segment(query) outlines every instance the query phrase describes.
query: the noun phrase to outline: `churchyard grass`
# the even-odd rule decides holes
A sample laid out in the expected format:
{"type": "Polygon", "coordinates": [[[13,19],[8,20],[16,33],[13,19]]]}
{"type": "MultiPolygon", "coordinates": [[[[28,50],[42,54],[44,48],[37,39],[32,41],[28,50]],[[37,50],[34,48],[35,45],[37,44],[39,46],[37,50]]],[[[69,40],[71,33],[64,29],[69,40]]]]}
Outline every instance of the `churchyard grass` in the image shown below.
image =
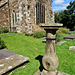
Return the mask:
{"type": "MultiPolygon", "coordinates": [[[[7,45],[8,50],[12,51],[18,54],[22,55],[26,57],[29,57],[30,58],[28,63],[24,63],[26,64],[26,67],[21,68],[19,67],[17,68],[13,71],[12,71],[11,75],[32,75],[39,69],[40,65],[40,64],[39,60],[34,59],[40,55],[43,56],[45,54],[45,50],[46,44],[41,42],[43,41],[42,40],[44,39],[40,38],[35,38],[31,36],[25,36],[25,34],[11,33],[7,33],[5,34],[0,34],[0,37],[4,40],[6,47],[7,45]],[[13,34],[13,36],[2,37],[1,35],[5,35],[7,34],[13,34]]],[[[75,75],[75,51],[70,51],[69,48],[71,46],[75,46],[75,40],[71,41],[70,40],[66,40],[67,42],[62,44],[61,46],[57,45],[56,46],[56,50],[59,61],[59,67],[56,69],[63,72],[68,73],[72,75],[75,75]]],[[[63,34],[64,36],[66,35],[64,34],[63,34]]],[[[60,39],[63,40],[65,39],[60,39]]]]}

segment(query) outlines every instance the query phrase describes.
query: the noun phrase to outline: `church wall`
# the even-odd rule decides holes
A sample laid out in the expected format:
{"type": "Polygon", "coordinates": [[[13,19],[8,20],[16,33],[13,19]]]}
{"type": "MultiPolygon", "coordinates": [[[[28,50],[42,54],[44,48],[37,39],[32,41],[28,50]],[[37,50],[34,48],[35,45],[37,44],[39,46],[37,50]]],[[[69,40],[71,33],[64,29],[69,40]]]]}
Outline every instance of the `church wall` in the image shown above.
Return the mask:
{"type": "Polygon", "coordinates": [[[50,21],[49,16],[50,14],[51,18],[53,17],[52,4],[51,6],[52,2],[51,0],[9,0],[9,4],[11,5],[9,5],[11,17],[11,22],[12,32],[14,28],[15,29],[17,29],[15,30],[19,33],[25,32],[26,33],[31,33],[36,30],[40,30],[39,23],[37,26],[36,22],[37,18],[36,20],[36,3],[40,3],[39,2],[43,4],[45,7],[45,23],[49,23],[50,21]],[[16,12],[16,17],[14,17],[15,15],[16,12]],[[17,16],[17,21],[16,19],[17,16]]]}
{"type": "Polygon", "coordinates": [[[3,3],[1,7],[0,5],[0,30],[6,27],[8,30],[9,28],[9,22],[8,9],[8,4],[7,3],[3,3]]]}

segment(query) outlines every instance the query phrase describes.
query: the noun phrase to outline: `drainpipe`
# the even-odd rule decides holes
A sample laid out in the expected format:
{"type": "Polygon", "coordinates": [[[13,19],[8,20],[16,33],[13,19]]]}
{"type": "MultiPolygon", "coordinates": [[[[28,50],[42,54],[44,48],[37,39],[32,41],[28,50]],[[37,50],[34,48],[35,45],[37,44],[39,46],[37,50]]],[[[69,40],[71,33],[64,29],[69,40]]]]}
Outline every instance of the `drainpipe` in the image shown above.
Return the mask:
{"type": "Polygon", "coordinates": [[[11,32],[11,23],[10,12],[9,4],[9,0],[8,1],[8,8],[9,20],[9,26],[11,32]]]}

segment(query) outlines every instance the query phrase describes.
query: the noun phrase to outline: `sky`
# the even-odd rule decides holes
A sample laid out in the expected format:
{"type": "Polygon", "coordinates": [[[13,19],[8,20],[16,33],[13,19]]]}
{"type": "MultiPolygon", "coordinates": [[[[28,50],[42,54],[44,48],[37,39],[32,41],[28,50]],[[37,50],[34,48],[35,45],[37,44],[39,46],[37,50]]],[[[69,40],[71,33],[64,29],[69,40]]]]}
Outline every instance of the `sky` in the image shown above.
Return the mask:
{"type": "Polygon", "coordinates": [[[52,6],[52,7],[54,11],[59,11],[67,9],[66,8],[66,6],[68,6],[70,2],[71,1],[75,1],[73,0],[51,0],[53,1],[52,6]]]}

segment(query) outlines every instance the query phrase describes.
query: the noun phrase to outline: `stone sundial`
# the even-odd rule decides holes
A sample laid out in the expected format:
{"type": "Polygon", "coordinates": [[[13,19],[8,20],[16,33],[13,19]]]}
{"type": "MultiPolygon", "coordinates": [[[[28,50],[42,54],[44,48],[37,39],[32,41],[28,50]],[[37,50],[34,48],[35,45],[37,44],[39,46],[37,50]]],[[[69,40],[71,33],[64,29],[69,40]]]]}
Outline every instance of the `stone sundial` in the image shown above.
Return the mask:
{"type": "Polygon", "coordinates": [[[42,26],[46,32],[46,49],[45,54],[42,59],[42,63],[44,68],[42,71],[38,70],[34,75],[70,75],[62,72],[60,72],[56,70],[59,64],[58,58],[56,54],[55,40],[56,40],[55,34],[58,29],[64,25],[57,23],[51,23],[49,24],[40,24],[41,28],[42,26]]]}

